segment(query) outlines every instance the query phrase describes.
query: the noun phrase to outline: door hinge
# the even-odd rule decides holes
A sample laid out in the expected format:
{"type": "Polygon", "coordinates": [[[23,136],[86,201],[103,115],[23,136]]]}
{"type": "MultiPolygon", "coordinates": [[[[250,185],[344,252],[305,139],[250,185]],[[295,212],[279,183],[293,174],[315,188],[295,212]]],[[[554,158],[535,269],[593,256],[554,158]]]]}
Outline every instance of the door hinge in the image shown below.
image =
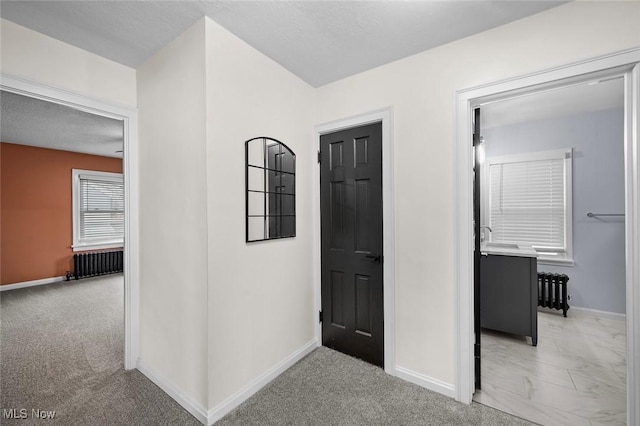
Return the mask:
{"type": "Polygon", "coordinates": [[[318,151],[317,154],[317,162],[320,163],[321,163],[321,151],[318,151]]]}
{"type": "Polygon", "coordinates": [[[323,322],[323,311],[319,311],[319,322],[323,322]]]}
{"type": "Polygon", "coordinates": [[[480,345],[478,344],[474,344],[474,356],[476,357],[480,357],[480,345]]]}

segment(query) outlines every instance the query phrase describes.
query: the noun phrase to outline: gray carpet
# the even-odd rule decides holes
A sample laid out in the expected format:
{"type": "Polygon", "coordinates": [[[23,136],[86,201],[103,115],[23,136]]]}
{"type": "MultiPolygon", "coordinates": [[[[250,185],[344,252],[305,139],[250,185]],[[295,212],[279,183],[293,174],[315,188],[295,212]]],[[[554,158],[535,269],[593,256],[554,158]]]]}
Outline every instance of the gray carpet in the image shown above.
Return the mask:
{"type": "MultiPolygon", "coordinates": [[[[6,419],[4,411],[0,411],[0,424],[35,425],[44,423],[66,425],[195,425],[200,423],[138,371],[123,371],[123,282],[121,276],[111,276],[8,291],[0,294],[0,410],[26,409],[29,418],[23,420],[6,419]],[[53,422],[31,418],[31,409],[56,410],[53,422]]],[[[218,423],[222,425],[526,425],[530,423],[478,404],[467,406],[451,399],[388,375],[378,368],[326,348],[319,348],[276,379],[218,423]]]]}
{"type": "Polygon", "coordinates": [[[494,425],[533,425],[531,423],[496,410],[479,404],[464,405],[442,395],[388,375],[381,369],[321,346],[284,373],[216,424],[216,426],[247,425],[494,425]]]}
{"type": "Polygon", "coordinates": [[[0,424],[5,425],[57,424],[62,425],[201,425],[192,416],[138,371],[125,371],[123,367],[124,351],[124,300],[122,275],[108,276],[0,292],[0,424]],[[56,410],[53,422],[31,418],[32,409],[56,410]],[[7,419],[4,410],[13,409],[27,409],[27,420],[7,419]]]}

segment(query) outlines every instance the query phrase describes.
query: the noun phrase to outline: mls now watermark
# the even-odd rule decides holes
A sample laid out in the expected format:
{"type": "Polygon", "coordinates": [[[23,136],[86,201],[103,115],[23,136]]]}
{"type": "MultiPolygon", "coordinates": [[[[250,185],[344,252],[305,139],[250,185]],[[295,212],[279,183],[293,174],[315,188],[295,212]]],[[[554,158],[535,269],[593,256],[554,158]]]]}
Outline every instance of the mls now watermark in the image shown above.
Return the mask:
{"type": "Polygon", "coordinates": [[[56,411],[49,410],[33,409],[29,410],[22,408],[21,409],[15,408],[9,409],[2,409],[2,417],[5,419],[41,419],[45,420],[49,419],[54,419],[56,415],[56,411]]]}

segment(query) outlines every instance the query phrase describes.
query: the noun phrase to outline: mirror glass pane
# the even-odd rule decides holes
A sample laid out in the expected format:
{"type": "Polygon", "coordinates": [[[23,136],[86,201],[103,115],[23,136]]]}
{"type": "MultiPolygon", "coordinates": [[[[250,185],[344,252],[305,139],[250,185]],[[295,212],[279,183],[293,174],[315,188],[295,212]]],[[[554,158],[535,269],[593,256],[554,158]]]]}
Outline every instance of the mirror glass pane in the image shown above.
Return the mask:
{"type": "Polygon", "coordinates": [[[287,149],[286,147],[282,146],[281,162],[279,162],[280,166],[279,170],[289,173],[295,173],[295,157],[292,152],[287,149]]]}
{"type": "Polygon", "coordinates": [[[247,148],[248,164],[251,165],[261,167],[265,167],[264,154],[264,139],[259,138],[251,141],[247,144],[247,148]]]}
{"type": "Polygon", "coordinates": [[[280,170],[279,165],[279,160],[281,148],[281,145],[275,141],[269,140],[266,144],[267,168],[274,170],[280,170]]]}
{"type": "Polygon", "coordinates": [[[286,216],[281,218],[282,224],[281,229],[283,238],[284,237],[296,236],[295,235],[295,216],[286,216]]]}
{"type": "Polygon", "coordinates": [[[285,173],[281,173],[280,178],[278,191],[273,192],[280,192],[284,194],[291,194],[291,195],[295,194],[295,175],[285,173]]]}
{"type": "Polygon", "coordinates": [[[252,167],[248,167],[248,176],[247,189],[250,191],[256,191],[265,192],[265,170],[261,168],[252,167]]]}
{"type": "Polygon", "coordinates": [[[281,205],[280,210],[282,215],[286,215],[295,216],[295,196],[286,194],[281,194],[281,205]]]}
{"type": "Polygon", "coordinates": [[[269,234],[272,235],[276,234],[279,237],[286,237],[295,236],[295,217],[289,216],[283,216],[279,217],[269,217],[269,234]]]}
{"type": "Polygon", "coordinates": [[[289,215],[295,215],[295,196],[288,194],[276,194],[270,193],[268,197],[268,215],[272,216],[289,215]]]}
{"type": "Polygon", "coordinates": [[[268,239],[268,234],[264,232],[269,230],[266,227],[266,222],[264,217],[248,217],[248,230],[247,241],[258,241],[268,239]]]}
{"type": "Polygon", "coordinates": [[[265,216],[265,194],[260,192],[248,192],[248,216],[265,216]]]}

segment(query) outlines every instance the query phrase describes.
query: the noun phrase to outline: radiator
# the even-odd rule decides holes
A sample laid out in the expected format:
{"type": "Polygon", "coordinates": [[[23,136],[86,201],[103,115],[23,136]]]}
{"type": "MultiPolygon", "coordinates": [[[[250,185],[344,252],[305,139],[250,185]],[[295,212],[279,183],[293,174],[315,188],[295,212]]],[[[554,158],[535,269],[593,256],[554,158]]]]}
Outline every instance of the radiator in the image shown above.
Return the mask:
{"type": "Polygon", "coordinates": [[[73,277],[77,280],[82,278],[123,272],[123,250],[119,250],[92,252],[88,253],[74,254],[73,259],[74,268],[73,273],[67,271],[67,281],[73,277]]]}
{"type": "Polygon", "coordinates": [[[553,273],[539,272],[538,275],[538,306],[562,310],[565,318],[567,315],[567,311],[569,308],[568,301],[569,297],[567,288],[568,276],[564,274],[557,274],[553,273]]]}

